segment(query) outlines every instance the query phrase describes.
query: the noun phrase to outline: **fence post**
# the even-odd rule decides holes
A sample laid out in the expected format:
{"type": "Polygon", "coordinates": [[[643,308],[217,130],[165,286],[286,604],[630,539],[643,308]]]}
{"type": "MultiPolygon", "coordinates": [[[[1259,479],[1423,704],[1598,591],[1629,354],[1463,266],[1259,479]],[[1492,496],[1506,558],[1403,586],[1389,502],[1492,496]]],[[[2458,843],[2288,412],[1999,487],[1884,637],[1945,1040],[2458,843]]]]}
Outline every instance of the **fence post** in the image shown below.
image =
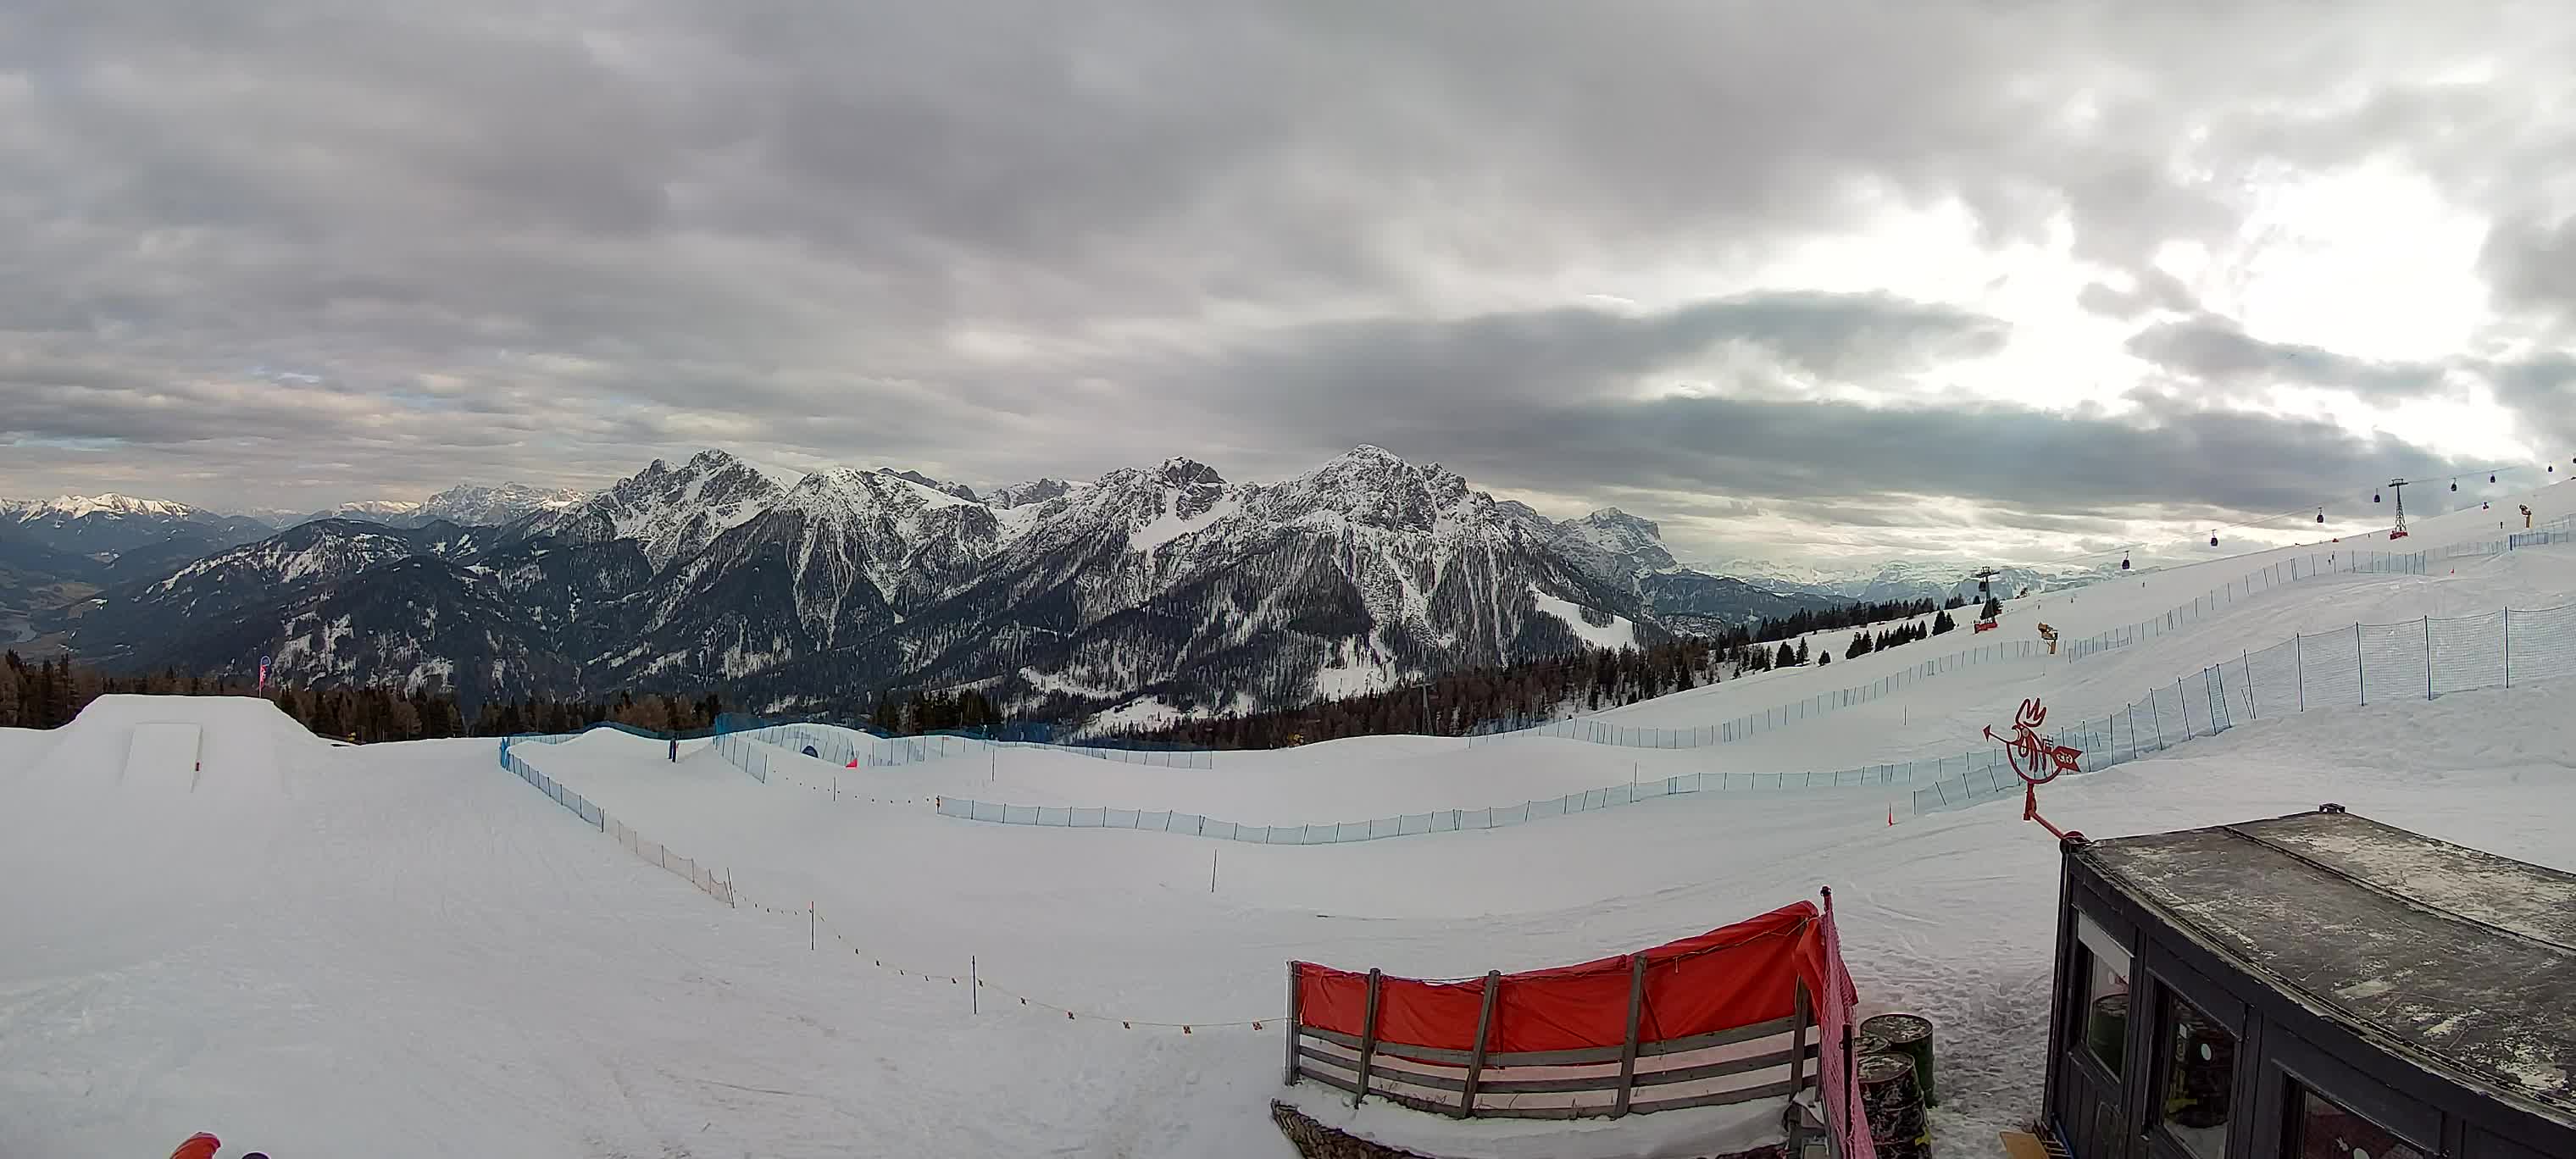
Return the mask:
{"type": "Polygon", "coordinates": [[[1620,1061],[1619,1084],[1612,1111],[1612,1117],[1622,1117],[1629,1112],[1638,1050],[1648,961],[1645,952],[1632,954],[1631,982],[1624,1040],[1620,1061]]]}
{"type": "Polygon", "coordinates": [[[2427,661],[2427,701],[2434,699],[2434,681],[2432,645],[2429,632],[2429,615],[2423,618],[2423,622],[2427,661]]]}
{"type": "Polygon", "coordinates": [[[970,1014],[980,1013],[980,980],[979,967],[976,955],[970,955],[970,1014]]]}
{"type": "Polygon", "coordinates": [[[2160,690],[2151,689],[2151,715],[2156,725],[2159,752],[2167,747],[2161,726],[2161,716],[2159,696],[2160,690]]]}
{"type": "Polygon", "coordinates": [[[2304,677],[2303,654],[2303,634],[2294,632],[2294,658],[2295,672],[2298,685],[2298,711],[2304,712],[2304,677]]]}
{"type": "Polygon", "coordinates": [[[2364,661],[2361,625],[2357,620],[2355,628],[2357,685],[2359,689],[2359,704],[2366,706],[2367,702],[2366,677],[2366,666],[2364,661]]]}
{"type": "Polygon", "coordinates": [[[1460,1119],[1472,1117],[1474,1102],[1488,1050],[1492,1022],[1498,996],[1500,971],[1489,971],[1484,983],[1476,1038],[1463,1084],[1461,1101],[1456,1114],[1460,1119]]]}
{"type": "Polygon", "coordinates": [[[1377,1041],[1383,971],[1373,967],[1368,974],[1362,1042],[1357,1062],[1357,1089],[1354,1094],[1353,1107],[1358,1107],[1364,1098],[1369,1082],[1371,1064],[1377,1041]]]}
{"type": "Polygon", "coordinates": [[[2505,674],[2505,688],[2511,688],[2510,614],[2509,604],[2503,610],[2503,639],[2505,674]]]}
{"type": "Polygon", "coordinates": [[[1301,996],[1296,961],[1288,962],[1288,1002],[1285,1023],[1286,1055],[1284,1084],[1293,1086],[1300,1078],[1299,1052],[1301,1005],[1301,996]]]}
{"type": "Polygon", "coordinates": [[[2250,671],[2250,649],[2243,651],[2240,663],[2245,675],[2245,683],[2248,700],[2249,718],[2259,720],[2259,713],[2256,709],[2253,680],[2250,671]]]}
{"type": "Polygon", "coordinates": [[[2194,735],[2188,719],[2188,705],[2181,678],[2177,677],[2177,696],[2179,709],[2183,719],[2185,740],[2191,739],[2194,735]]]}

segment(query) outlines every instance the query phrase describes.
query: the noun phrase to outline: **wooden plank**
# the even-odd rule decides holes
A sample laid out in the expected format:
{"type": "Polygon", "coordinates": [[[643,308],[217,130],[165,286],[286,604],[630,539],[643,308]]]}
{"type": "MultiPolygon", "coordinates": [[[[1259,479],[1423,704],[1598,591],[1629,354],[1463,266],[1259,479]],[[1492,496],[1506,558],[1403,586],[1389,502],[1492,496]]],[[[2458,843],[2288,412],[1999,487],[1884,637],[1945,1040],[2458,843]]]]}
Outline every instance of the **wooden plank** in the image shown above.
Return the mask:
{"type": "Polygon", "coordinates": [[[1462,1118],[1475,1115],[1475,1101],[1481,1073],[1486,1064],[1494,1011],[1497,1003],[1501,975],[1499,971],[1489,971],[1484,984],[1477,1032],[1456,1114],[1462,1118]]]}
{"type": "Polygon", "coordinates": [[[1287,964],[1288,982],[1288,1001],[1285,1031],[1286,1053],[1284,1083],[1293,1087],[1299,1076],[1298,1058],[1300,1046],[1298,1025],[1301,1017],[1300,988],[1296,962],[1292,961],[1287,964]]]}
{"type": "Polygon", "coordinates": [[[1753,1040],[1792,1031],[1795,1015],[1752,1025],[1688,1037],[1640,1044],[1640,1056],[1658,1056],[1753,1040]]]}
{"type": "Polygon", "coordinates": [[[2022,1132],[2000,1132],[2000,1139],[2007,1159],[2052,1159],[2047,1146],[2035,1135],[2022,1132]]]}
{"type": "MultiPolygon", "coordinates": [[[[1692,1066],[1635,1072],[1631,1080],[1633,1087],[1653,1087],[1786,1067],[1792,1063],[1790,1052],[1786,1050],[1692,1066]]],[[[1477,1089],[1480,1094],[1494,1095],[1618,1091],[1622,1076],[1611,1074],[1536,1079],[1480,1078],[1477,1089]]],[[[1385,1078],[1413,1085],[1464,1093],[1465,1082],[1461,1076],[1416,1068],[1383,1054],[1371,1061],[1371,1078],[1385,1078]]],[[[1343,1072],[1356,1072],[1356,1059],[1310,1045],[1301,1049],[1303,1059],[1337,1068],[1343,1072]]],[[[1815,1058],[1819,1047],[1810,1043],[1805,1058],[1815,1058]]],[[[1310,1066],[1301,1071],[1310,1078],[1317,1072],[1310,1066]]]]}
{"type": "MultiPolygon", "coordinates": [[[[1796,1022],[1795,1015],[1748,1026],[1657,1042],[1641,1042],[1637,1050],[1641,1058],[1673,1054],[1742,1042],[1792,1032],[1796,1022]]],[[[1523,1052],[1487,1052],[1485,1063],[1497,1067],[1603,1064],[1618,1063],[1621,1047],[1605,1047],[1523,1052]]],[[[1382,1050],[1420,1061],[1466,1065],[1476,1057],[1471,1051],[1398,1043],[1381,1043],[1382,1050]]],[[[1356,1049],[1361,1045],[1358,1037],[1319,1027],[1300,1026],[1300,1034],[1356,1049]]]]}
{"type": "Polygon", "coordinates": [[[1357,1066],[1358,1088],[1354,1093],[1354,1108],[1358,1106],[1366,1094],[1371,1059],[1375,1051],[1379,1017],[1383,976],[1379,969],[1372,968],[1367,977],[1367,983],[1363,1035],[1357,1066]]]}
{"type": "MultiPolygon", "coordinates": [[[[1766,1054],[1699,1065],[1641,1072],[1634,1081],[1639,1086],[1659,1086],[1789,1066],[1792,1061],[1789,1050],[1784,1049],[1766,1054]]],[[[1805,1058],[1815,1058],[1819,1049],[1811,1044],[1805,1051],[1805,1058]]]]}
{"type": "Polygon", "coordinates": [[[1359,1088],[1354,1081],[1340,1075],[1324,1071],[1307,1071],[1303,1077],[1347,1092],[1357,1092],[1359,1088]]]}
{"type": "MultiPolygon", "coordinates": [[[[1805,1077],[1804,1064],[1807,1053],[1806,1031],[1810,1009],[1810,998],[1803,977],[1795,982],[1794,1018],[1797,1022],[1792,1032],[1790,1068],[1790,1081],[1793,1091],[1802,1086],[1805,1077]]],[[[1786,1155],[1795,1156],[1801,1154],[1805,1116],[1793,1107],[1790,1111],[1786,1155]]]]}
{"type": "MultiPolygon", "coordinates": [[[[1752,1087],[1683,1098],[1638,1102],[1632,1105],[1632,1114],[1750,1102],[1763,1098],[1788,1097],[1792,1087],[1784,1081],[1752,1087]]],[[[1550,1119],[1567,1120],[1608,1115],[1606,1106],[1483,1107],[1476,1112],[1476,1117],[1550,1119]]],[[[1402,1106],[1430,1113],[1456,1113],[1454,1104],[1399,1092],[1372,1090],[1374,1094],[1402,1106]]],[[[1306,1073],[1306,1078],[1345,1091],[1358,1093],[1357,1084],[1339,1075],[1319,1071],[1306,1073]]]]}
{"type": "Polygon", "coordinates": [[[1616,1093],[1612,1111],[1613,1117],[1622,1117],[1629,1113],[1638,1052],[1648,959],[1645,953],[1632,954],[1631,985],[1616,1093]]]}
{"type": "Polygon", "coordinates": [[[1766,1098],[1786,1098],[1795,1089],[1785,1081],[1703,1095],[1638,1103],[1632,1107],[1632,1113],[1642,1114],[1671,1110],[1734,1104],[1766,1098]]]}
{"type": "MultiPolygon", "coordinates": [[[[1411,1068],[1381,1057],[1373,1060],[1371,1070],[1373,1093],[1379,1092],[1388,1081],[1461,1093],[1466,1085],[1458,1073],[1444,1074],[1411,1068]]],[[[1306,1047],[1301,1053],[1308,1060],[1336,1068],[1345,1073],[1356,1074],[1356,1060],[1312,1047],[1306,1047]]],[[[1304,1070],[1310,1077],[1316,1073],[1315,1068],[1309,1067],[1304,1070]]],[[[1454,1106],[1444,1106],[1443,1110],[1454,1111],[1454,1106]]]]}

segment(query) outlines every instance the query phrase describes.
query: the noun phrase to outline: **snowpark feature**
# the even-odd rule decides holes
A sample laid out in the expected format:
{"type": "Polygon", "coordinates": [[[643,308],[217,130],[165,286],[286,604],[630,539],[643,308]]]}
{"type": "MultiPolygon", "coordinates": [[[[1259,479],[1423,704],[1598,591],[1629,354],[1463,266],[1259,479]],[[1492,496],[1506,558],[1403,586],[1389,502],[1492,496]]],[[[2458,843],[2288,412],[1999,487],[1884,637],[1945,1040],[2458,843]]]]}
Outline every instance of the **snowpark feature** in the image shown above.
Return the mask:
{"type": "MultiPolygon", "coordinates": [[[[794,766],[857,791],[837,801],[780,780],[760,783],[695,741],[671,764],[665,743],[604,732],[511,753],[617,822],[685,850],[742,891],[737,909],[690,888],[499,768],[490,739],[333,748],[257,700],[106,698],[56,732],[1,731],[0,918],[0,1154],[158,1154],[197,1129],[279,1154],[611,1154],[1288,1156],[1266,1106],[1284,1096],[1322,1123],[1437,1155],[1687,1156],[1724,1128],[1689,1109],[1623,1120],[1458,1123],[1279,1079],[1283,964],[1290,959],[1363,964],[1422,978],[1541,968],[1659,944],[1832,888],[1861,1014],[1908,1009],[1938,1026],[1943,1105],[1930,1113],[1940,1154],[1978,1155],[2038,1110],[2059,851],[2007,803],[1886,822],[1889,788],[1711,794],[1514,828],[1325,847],[1218,844],[1171,835],[976,825],[867,799],[966,794],[1313,820],[1454,808],[1730,767],[1826,767],[1949,752],[2035,694],[2068,720],[2096,716],[2260,643],[2384,623],[2567,604],[2576,589],[2576,553],[2544,549],[2462,561],[2418,575],[2332,576],[2235,601],[2189,627],[2077,663],[1979,666],[1792,728],[1709,750],[1625,750],[1543,737],[1471,751],[1457,739],[1381,736],[1268,753],[1218,753],[1210,770],[1175,770],[1016,748],[884,769],[794,766]],[[207,759],[195,793],[130,793],[117,783],[136,722],[196,722],[207,759]]],[[[2049,818],[2098,837],[2212,825],[2341,803],[2434,837],[2553,867],[2576,868],[2564,720],[2576,710],[2576,680],[2527,681],[2517,647],[2514,686],[2273,715],[2044,790],[2049,818]]],[[[2226,560],[2007,604],[2006,633],[2042,617],[2076,638],[2142,620],[2271,561],[2226,560]]],[[[1635,705],[1642,726],[1688,727],[1851,683],[1842,661],[1635,705]]],[[[2418,521],[2414,543],[2444,544],[2444,517],[2418,521]]]]}
{"type": "Polygon", "coordinates": [[[131,737],[122,775],[124,783],[138,791],[194,791],[203,768],[200,761],[201,730],[197,724],[181,722],[138,722],[131,727],[131,737]]]}

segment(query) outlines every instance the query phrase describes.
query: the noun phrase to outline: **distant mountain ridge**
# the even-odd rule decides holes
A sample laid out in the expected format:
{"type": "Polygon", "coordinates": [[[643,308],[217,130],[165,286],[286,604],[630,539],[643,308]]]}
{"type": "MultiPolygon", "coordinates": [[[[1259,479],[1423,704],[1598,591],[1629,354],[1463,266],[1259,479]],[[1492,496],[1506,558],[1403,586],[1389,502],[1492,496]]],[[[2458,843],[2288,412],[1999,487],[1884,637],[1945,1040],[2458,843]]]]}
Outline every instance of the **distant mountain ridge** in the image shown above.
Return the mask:
{"type": "MultiPolygon", "coordinates": [[[[1977,597],[1978,581],[1973,574],[1984,565],[1933,561],[1882,561],[1851,567],[1786,564],[1757,560],[1731,559],[1706,566],[1738,577],[1750,585],[1776,593],[1819,596],[1842,602],[1888,602],[1928,598],[1977,597]]],[[[2049,566],[1997,566],[1991,582],[1993,592],[2046,591],[2098,581],[2114,569],[2102,564],[2065,564],[2049,566]]]]}
{"type": "Polygon", "coordinates": [[[328,518],[217,548],[117,584],[81,617],[59,622],[83,655],[109,665],[243,671],[265,654],[285,679],[452,686],[469,701],[525,694],[580,696],[625,689],[712,688],[761,712],[855,711],[884,691],[976,688],[1010,711],[1059,718],[1109,711],[1161,716],[1260,711],[1331,695],[1401,686],[1448,670],[1558,656],[1586,646],[1649,645],[1857,599],[1754,583],[1678,565],[1653,522],[1610,508],[1562,521],[1475,489],[1456,472],[1365,445],[1278,483],[1236,483],[1187,456],[1078,483],[1047,478],[984,491],[891,467],[821,470],[787,485],[721,449],[653,464],[598,492],[580,496],[519,486],[454,489],[389,519],[328,518]]]}

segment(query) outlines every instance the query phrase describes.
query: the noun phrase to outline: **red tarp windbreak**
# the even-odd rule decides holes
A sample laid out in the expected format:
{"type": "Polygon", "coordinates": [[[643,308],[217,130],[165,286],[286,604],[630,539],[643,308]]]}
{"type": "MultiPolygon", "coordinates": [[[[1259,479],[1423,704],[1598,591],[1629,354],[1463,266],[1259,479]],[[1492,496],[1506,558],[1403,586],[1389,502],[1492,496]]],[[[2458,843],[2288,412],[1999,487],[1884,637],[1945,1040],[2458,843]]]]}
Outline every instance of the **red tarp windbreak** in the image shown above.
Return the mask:
{"type": "MultiPolygon", "coordinates": [[[[1752,1025],[1793,1015],[1796,983],[1804,978],[1811,996],[1826,995],[1829,976],[1816,905],[1799,902],[1742,922],[1647,950],[1646,990],[1639,1040],[1650,1043],[1752,1025]]],[[[1488,1052],[1503,1053],[1619,1046],[1625,1043],[1632,954],[1569,966],[1501,976],[1488,1052]]],[[[1435,982],[1383,977],[1376,1038],[1395,1051],[1399,1044],[1468,1051],[1474,1049],[1485,980],[1435,982]]],[[[1367,975],[1298,962],[1299,1022],[1361,1038],[1365,1028],[1367,975]]]]}

